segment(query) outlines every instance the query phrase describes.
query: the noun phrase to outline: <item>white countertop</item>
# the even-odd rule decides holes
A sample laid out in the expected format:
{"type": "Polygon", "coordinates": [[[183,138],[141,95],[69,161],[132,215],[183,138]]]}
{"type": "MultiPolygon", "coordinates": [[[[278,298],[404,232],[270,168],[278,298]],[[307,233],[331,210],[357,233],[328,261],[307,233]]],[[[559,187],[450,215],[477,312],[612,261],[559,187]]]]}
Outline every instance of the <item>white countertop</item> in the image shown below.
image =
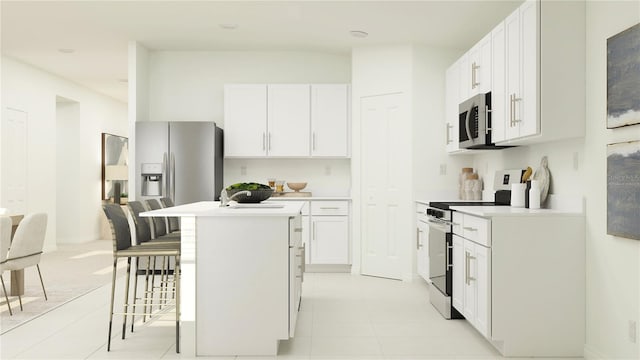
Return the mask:
{"type": "Polygon", "coordinates": [[[517,208],[509,206],[451,206],[450,209],[464,213],[484,217],[522,216],[584,216],[584,213],[569,210],[557,209],[539,209],[517,208]]]}
{"type": "Polygon", "coordinates": [[[220,202],[214,201],[203,201],[199,202],[144,212],[140,213],[140,216],[147,217],[160,217],[205,216],[209,217],[214,216],[294,216],[299,215],[304,204],[299,201],[277,201],[279,202],[264,201],[259,204],[253,204],[259,207],[251,207],[247,208],[239,207],[234,207],[237,203],[232,201],[229,207],[219,207],[220,202]],[[270,206],[283,206],[281,207],[268,207],[270,206]]]}

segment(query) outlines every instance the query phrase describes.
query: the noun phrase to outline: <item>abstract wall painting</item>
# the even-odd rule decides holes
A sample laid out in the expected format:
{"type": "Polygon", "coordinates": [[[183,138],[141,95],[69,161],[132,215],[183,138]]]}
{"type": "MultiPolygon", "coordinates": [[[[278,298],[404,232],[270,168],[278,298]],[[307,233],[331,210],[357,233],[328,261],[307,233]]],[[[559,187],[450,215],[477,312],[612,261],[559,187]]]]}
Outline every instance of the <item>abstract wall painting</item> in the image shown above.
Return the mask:
{"type": "Polygon", "coordinates": [[[639,23],[607,39],[607,128],[610,129],[640,123],[640,23],[639,23]]]}
{"type": "Polygon", "coordinates": [[[609,144],[607,148],[607,234],[633,239],[640,240],[640,141],[609,144]]]}

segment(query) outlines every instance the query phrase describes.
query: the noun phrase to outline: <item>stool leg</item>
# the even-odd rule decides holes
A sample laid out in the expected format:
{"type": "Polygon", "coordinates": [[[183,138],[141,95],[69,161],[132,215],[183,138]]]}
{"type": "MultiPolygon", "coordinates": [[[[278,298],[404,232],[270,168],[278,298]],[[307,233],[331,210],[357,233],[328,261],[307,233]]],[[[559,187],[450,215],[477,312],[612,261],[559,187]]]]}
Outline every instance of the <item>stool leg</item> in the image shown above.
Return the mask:
{"type": "Polygon", "coordinates": [[[176,315],[176,353],[180,353],[180,255],[177,255],[175,261],[174,273],[174,277],[176,297],[176,303],[175,307],[176,315]]]}
{"type": "Polygon", "coordinates": [[[138,273],[138,269],[139,257],[135,257],[137,258],[135,259],[136,265],[134,271],[134,281],[133,298],[132,311],[131,328],[131,332],[134,332],[135,314],[136,309],[137,293],[138,273]]]}
{"type": "Polygon", "coordinates": [[[165,268],[166,256],[163,256],[162,259],[160,282],[159,304],[159,309],[162,309],[162,307],[164,303],[164,292],[166,283],[165,280],[165,268]]]}
{"type": "Polygon", "coordinates": [[[149,272],[151,260],[151,259],[150,255],[147,259],[147,265],[145,273],[145,278],[144,307],[143,322],[145,322],[148,311],[148,306],[147,308],[148,301],[149,281],[149,272]]]}
{"type": "Polygon", "coordinates": [[[112,276],[112,286],[111,293],[110,310],[109,321],[108,336],[107,351],[110,351],[111,335],[112,330],[113,310],[114,305],[115,285],[116,279],[117,263],[117,259],[114,255],[113,269],[112,276]]]}
{"type": "Polygon", "coordinates": [[[151,298],[150,309],[150,313],[153,313],[153,306],[155,295],[154,289],[155,285],[155,280],[156,262],[156,258],[154,255],[153,260],[153,265],[151,271],[151,298]]]}
{"type": "Polygon", "coordinates": [[[123,319],[122,335],[122,339],[125,339],[126,331],[127,314],[128,306],[128,299],[129,291],[130,277],[131,261],[132,257],[128,257],[127,260],[127,270],[125,284],[124,310],[123,319]]]}
{"type": "Polygon", "coordinates": [[[9,300],[4,282],[2,277],[0,274],[0,282],[1,280],[3,290],[7,305],[9,310],[10,316],[12,316],[12,311],[11,309],[9,300]]]}

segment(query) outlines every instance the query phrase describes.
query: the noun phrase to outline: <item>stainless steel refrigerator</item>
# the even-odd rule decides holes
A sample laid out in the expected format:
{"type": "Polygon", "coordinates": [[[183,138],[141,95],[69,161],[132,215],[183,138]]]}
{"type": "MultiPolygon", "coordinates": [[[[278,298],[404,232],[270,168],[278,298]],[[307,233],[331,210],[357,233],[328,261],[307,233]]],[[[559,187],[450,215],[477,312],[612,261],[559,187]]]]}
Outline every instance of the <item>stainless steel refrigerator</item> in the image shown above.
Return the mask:
{"type": "Polygon", "coordinates": [[[151,198],[169,197],[178,205],[207,200],[218,200],[223,184],[223,130],[213,122],[147,122],[136,122],[135,139],[136,179],[136,200],[143,200],[151,198]]]}

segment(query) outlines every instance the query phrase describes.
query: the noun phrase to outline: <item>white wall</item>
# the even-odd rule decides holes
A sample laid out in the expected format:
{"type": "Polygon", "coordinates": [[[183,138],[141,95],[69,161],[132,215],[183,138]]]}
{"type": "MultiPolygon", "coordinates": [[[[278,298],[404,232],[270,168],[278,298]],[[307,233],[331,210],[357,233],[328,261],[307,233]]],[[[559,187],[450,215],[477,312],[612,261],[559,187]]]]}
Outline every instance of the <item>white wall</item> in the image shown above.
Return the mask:
{"type": "Polygon", "coordinates": [[[7,57],[2,57],[2,108],[11,107],[28,112],[27,140],[28,144],[28,163],[27,206],[28,212],[46,212],[49,216],[45,250],[48,251],[56,248],[57,216],[73,217],[77,227],[75,237],[88,241],[100,238],[100,226],[102,217],[101,202],[101,132],[107,132],[127,137],[127,109],[126,104],[91,91],[81,86],[7,57]],[[73,193],[63,199],[56,199],[56,100],[57,96],[79,102],[80,124],[78,144],[81,150],[76,166],[78,170],[77,187],[73,193]],[[73,208],[69,213],[57,214],[56,201],[72,202],[73,208]]]}
{"type": "Polygon", "coordinates": [[[607,235],[606,150],[606,144],[625,141],[640,140],[640,125],[610,130],[606,130],[606,39],[640,21],[640,1],[587,1],[586,95],[586,137],[581,138],[491,152],[473,156],[473,166],[491,187],[494,170],[508,168],[523,168],[529,165],[535,170],[539,165],[540,158],[544,155],[548,156],[551,179],[550,192],[559,195],[580,195],[586,198],[586,273],[587,289],[586,293],[587,315],[585,357],[597,359],[640,359],[640,336],[634,344],[628,340],[630,320],[640,325],[640,241],[607,235]]]}
{"type": "MultiPolygon", "coordinates": [[[[223,106],[223,85],[230,83],[349,83],[351,79],[351,64],[349,55],[300,51],[232,51],[181,52],[177,51],[150,51],[148,55],[148,121],[214,121],[224,129],[223,106]]],[[[225,159],[224,172],[224,184],[231,184],[240,181],[253,181],[266,182],[267,178],[275,176],[290,180],[298,179],[309,182],[307,191],[311,191],[316,195],[345,195],[349,193],[351,181],[347,160],[278,160],[274,159],[258,160],[225,159]],[[241,165],[246,167],[246,175],[241,174],[241,165]],[[326,166],[330,167],[330,175],[326,174],[326,166]]],[[[146,120],[138,113],[137,121],[146,120]]]]}
{"type": "Polygon", "coordinates": [[[460,50],[438,49],[418,46],[414,46],[413,77],[413,169],[413,187],[414,199],[425,200],[457,199],[458,194],[458,179],[461,168],[471,166],[471,158],[467,156],[450,156],[446,153],[445,100],[445,71],[461,54],[460,50]],[[441,172],[441,166],[445,166],[444,173],[441,172]]]}
{"type": "Polygon", "coordinates": [[[607,359],[640,359],[640,330],[635,344],[628,341],[628,321],[633,320],[640,326],[640,241],[606,235],[606,144],[624,141],[640,140],[640,125],[610,130],[606,130],[606,39],[640,22],[640,1],[587,1],[587,54],[586,134],[584,152],[585,164],[582,179],[585,184],[587,226],[586,230],[587,260],[587,355],[596,356],[607,359]]]}

